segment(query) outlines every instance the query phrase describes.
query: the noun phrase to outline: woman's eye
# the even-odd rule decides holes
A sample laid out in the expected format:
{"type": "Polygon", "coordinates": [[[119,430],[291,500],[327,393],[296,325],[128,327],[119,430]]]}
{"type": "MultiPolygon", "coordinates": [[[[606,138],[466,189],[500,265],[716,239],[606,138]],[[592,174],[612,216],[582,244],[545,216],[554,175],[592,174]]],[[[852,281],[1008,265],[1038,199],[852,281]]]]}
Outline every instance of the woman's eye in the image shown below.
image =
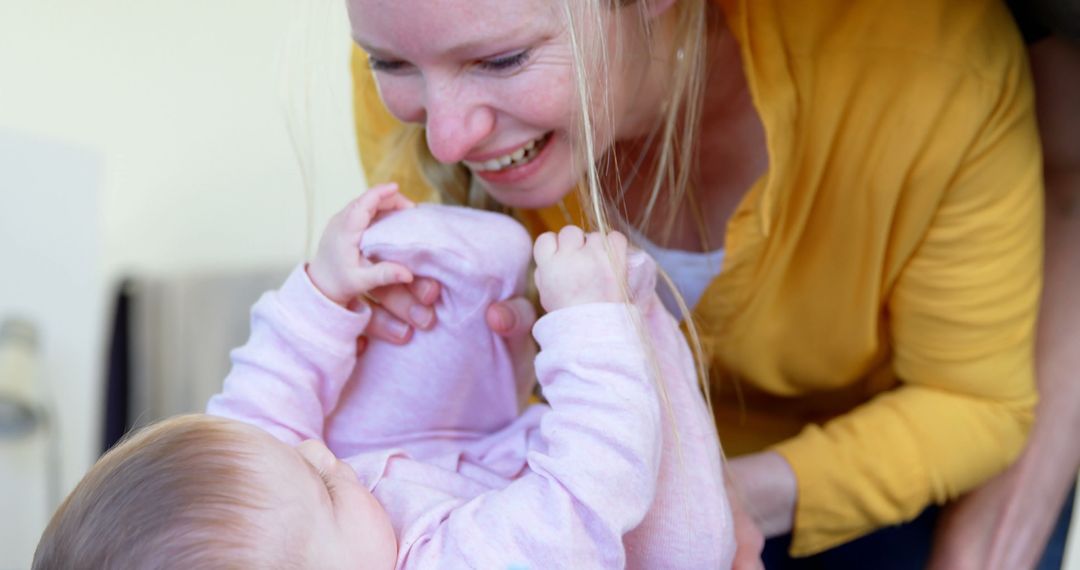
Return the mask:
{"type": "Polygon", "coordinates": [[[522,66],[528,59],[530,55],[530,50],[525,50],[514,54],[480,61],[478,66],[485,70],[498,72],[503,71],[509,71],[522,66]]]}
{"type": "MultiPolygon", "coordinates": [[[[514,54],[483,60],[476,64],[482,69],[493,72],[504,72],[511,71],[520,67],[527,61],[530,55],[530,50],[525,50],[514,54]]],[[[401,73],[407,70],[411,64],[404,61],[396,60],[386,60],[368,56],[368,67],[374,72],[395,73],[401,73]]]]}
{"type": "Polygon", "coordinates": [[[407,64],[401,61],[383,60],[372,57],[368,57],[368,63],[369,67],[372,71],[379,72],[389,72],[391,73],[403,70],[407,64]]]}

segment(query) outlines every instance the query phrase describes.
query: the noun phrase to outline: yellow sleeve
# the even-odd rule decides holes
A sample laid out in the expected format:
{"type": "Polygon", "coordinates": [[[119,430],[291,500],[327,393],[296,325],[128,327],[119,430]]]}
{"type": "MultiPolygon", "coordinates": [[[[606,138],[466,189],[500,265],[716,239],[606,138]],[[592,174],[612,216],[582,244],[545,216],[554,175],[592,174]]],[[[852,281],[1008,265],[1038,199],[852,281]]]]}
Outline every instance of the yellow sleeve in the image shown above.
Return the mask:
{"type": "Polygon", "coordinates": [[[902,384],[844,415],[820,425],[809,425],[796,437],[773,448],[788,460],[797,475],[798,491],[791,555],[809,555],[851,540],[870,531],[914,518],[926,505],[951,500],[1008,466],[1024,445],[1036,399],[1033,357],[1034,328],[1042,271],[1042,181],[1040,152],[1027,66],[1018,47],[1007,72],[994,83],[983,76],[987,103],[958,108],[958,112],[981,114],[978,132],[955,140],[970,140],[957,175],[945,192],[932,221],[887,298],[887,324],[892,341],[894,373],[902,384]]]}
{"type": "Polygon", "coordinates": [[[355,44],[352,49],[351,68],[353,81],[354,111],[358,148],[362,167],[369,186],[389,182],[398,183],[402,193],[414,201],[437,201],[436,194],[423,177],[416,162],[415,152],[410,149],[398,148],[409,127],[393,117],[382,103],[374,76],[367,64],[367,55],[355,44]]]}

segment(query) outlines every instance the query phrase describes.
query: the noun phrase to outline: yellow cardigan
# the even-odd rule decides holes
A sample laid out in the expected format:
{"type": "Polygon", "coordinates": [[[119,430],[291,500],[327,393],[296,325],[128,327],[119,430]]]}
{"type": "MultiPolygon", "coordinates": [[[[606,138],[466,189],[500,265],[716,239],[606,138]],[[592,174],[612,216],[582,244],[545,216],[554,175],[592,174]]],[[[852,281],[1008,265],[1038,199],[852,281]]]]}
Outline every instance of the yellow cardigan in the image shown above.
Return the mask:
{"type": "MultiPolygon", "coordinates": [[[[1007,11],[995,0],[886,1],[814,0],[719,0],[728,23],[739,42],[753,98],[766,128],[770,170],[746,195],[727,228],[725,269],[710,285],[695,312],[710,358],[718,428],[729,456],[772,447],[791,463],[799,484],[791,554],[804,556],[846,542],[877,528],[911,519],[929,504],[950,501],[1005,467],[1023,446],[1034,408],[1033,331],[1042,274],[1041,159],[1024,48],[1007,11]]],[[[387,156],[381,145],[399,125],[382,107],[362,53],[354,57],[357,123],[362,161],[370,176],[387,156]]],[[[424,199],[430,191],[406,161],[384,170],[413,196],[424,199]]],[[[565,224],[560,209],[522,214],[536,230],[565,224]]]]}

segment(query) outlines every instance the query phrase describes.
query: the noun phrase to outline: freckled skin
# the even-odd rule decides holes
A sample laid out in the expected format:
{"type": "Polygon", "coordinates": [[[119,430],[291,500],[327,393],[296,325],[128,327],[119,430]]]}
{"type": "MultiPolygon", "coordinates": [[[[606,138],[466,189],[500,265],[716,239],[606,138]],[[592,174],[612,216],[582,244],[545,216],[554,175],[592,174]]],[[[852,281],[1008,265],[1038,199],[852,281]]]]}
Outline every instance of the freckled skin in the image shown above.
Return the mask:
{"type": "MultiPolygon", "coordinates": [[[[548,133],[552,135],[539,169],[524,179],[503,183],[480,180],[490,194],[500,202],[514,207],[535,208],[554,204],[574,188],[583,175],[583,168],[574,161],[571,140],[576,128],[578,93],[575,85],[572,48],[559,3],[546,0],[349,0],[348,5],[354,40],[374,57],[375,74],[383,100],[390,112],[402,121],[425,124],[429,148],[436,159],[445,163],[490,158],[490,153],[513,150],[548,133]],[[524,52],[528,54],[520,66],[496,70],[485,68],[483,63],[524,52]],[[381,62],[393,63],[395,70],[380,70],[381,62]]],[[[610,90],[613,116],[620,118],[613,131],[598,127],[595,136],[598,152],[615,141],[640,136],[640,125],[651,124],[661,105],[662,89],[643,88],[641,65],[635,65],[614,74],[607,86],[610,90]]],[[[628,10],[626,14],[611,13],[610,19],[624,18],[623,28],[637,15],[628,10]]]]}

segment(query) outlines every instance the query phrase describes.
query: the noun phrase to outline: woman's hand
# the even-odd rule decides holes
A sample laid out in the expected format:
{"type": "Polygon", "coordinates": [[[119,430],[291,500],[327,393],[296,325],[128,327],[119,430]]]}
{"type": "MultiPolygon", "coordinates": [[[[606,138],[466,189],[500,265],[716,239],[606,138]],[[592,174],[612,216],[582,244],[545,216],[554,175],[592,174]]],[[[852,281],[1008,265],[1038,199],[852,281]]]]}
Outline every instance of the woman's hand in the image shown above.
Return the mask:
{"type": "MultiPolygon", "coordinates": [[[[390,285],[373,290],[367,296],[372,303],[373,318],[363,337],[358,338],[358,352],[362,353],[366,346],[368,337],[399,345],[407,343],[416,329],[429,330],[436,324],[436,316],[432,307],[439,299],[441,292],[441,283],[429,278],[417,277],[411,283],[390,285]]],[[[486,322],[493,332],[509,340],[515,340],[527,336],[536,320],[536,310],[531,301],[524,297],[516,297],[492,304],[486,311],[486,322]]]]}
{"type": "MultiPolygon", "coordinates": [[[[441,295],[441,286],[439,282],[429,278],[417,277],[413,282],[406,285],[394,285],[375,290],[368,295],[379,303],[372,306],[373,320],[365,335],[396,344],[403,344],[409,341],[414,329],[429,330],[437,323],[432,307],[441,295]]],[[[536,320],[536,311],[531,301],[524,297],[516,297],[492,304],[486,311],[486,322],[493,332],[505,338],[514,338],[528,334],[536,320]]]]}
{"type": "Polygon", "coordinates": [[[367,296],[372,303],[373,317],[365,335],[387,342],[400,345],[406,343],[410,340],[415,329],[429,330],[436,324],[436,316],[432,307],[441,295],[441,284],[430,278],[417,277],[412,283],[391,285],[373,290],[367,296]]]}
{"type": "Polygon", "coordinates": [[[744,504],[760,530],[767,539],[792,532],[797,494],[797,483],[794,472],[786,460],[777,452],[767,451],[737,457],[728,461],[728,467],[736,493],[742,498],[744,504]]]}
{"type": "Polygon", "coordinates": [[[486,312],[486,322],[493,332],[505,338],[516,338],[528,334],[536,320],[536,311],[532,302],[524,297],[517,297],[492,304],[486,312]]]}
{"type": "Polygon", "coordinates": [[[732,566],[733,570],[764,570],[763,562],[761,557],[764,545],[764,536],[754,520],[742,505],[743,500],[739,493],[732,485],[732,477],[730,471],[724,480],[730,506],[732,511],[736,549],[732,566]]]}

